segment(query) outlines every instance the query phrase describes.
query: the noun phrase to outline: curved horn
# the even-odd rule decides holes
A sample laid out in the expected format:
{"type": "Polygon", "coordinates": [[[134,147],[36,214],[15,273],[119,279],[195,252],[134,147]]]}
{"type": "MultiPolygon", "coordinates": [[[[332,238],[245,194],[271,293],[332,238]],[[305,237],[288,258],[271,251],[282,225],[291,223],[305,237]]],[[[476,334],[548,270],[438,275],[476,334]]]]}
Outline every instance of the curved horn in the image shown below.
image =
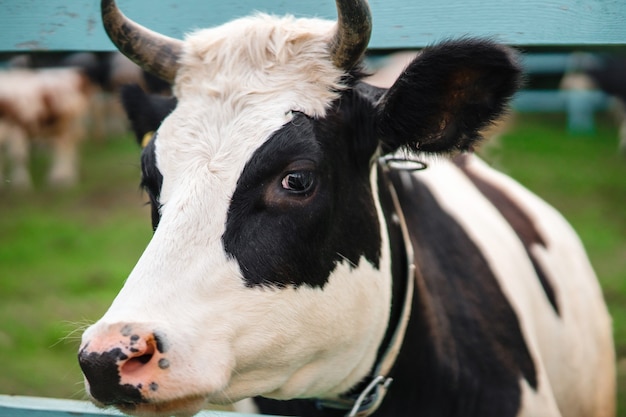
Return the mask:
{"type": "Polygon", "coordinates": [[[104,27],[110,39],[122,53],[145,70],[168,82],[173,83],[179,65],[178,60],[182,52],[182,41],[159,34],[144,27],[127,18],[118,8],[114,0],[101,0],[101,11],[104,27]]]}
{"type": "Polygon", "coordinates": [[[337,31],[330,43],[331,56],[334,64],[339,68],[347,70],[351,69],[359,60],[366,49],[370,38],[372,26],[372,22],[370,9],[367,0],[336,0],[338,15],[338,22],[337,31]]]}

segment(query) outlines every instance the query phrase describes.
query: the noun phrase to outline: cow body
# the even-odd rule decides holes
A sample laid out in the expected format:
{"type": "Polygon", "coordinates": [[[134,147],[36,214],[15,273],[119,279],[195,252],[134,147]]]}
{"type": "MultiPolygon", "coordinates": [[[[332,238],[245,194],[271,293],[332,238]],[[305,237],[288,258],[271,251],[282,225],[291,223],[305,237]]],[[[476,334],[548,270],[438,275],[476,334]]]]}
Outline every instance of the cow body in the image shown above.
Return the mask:
{"type": "Polygon", "coordinates": [[[58,68],[33,70],[25,69],[14,69],[0,72],[0,147],[5,146],[7,150],[7,159],[11,166],[11,171],[7,179],[16,187],[27,188],[32,185],[28,167],[29,149],[33,141],[40,140],[53,149],[53,160],[48,179],[52,185],[70,185],[75,183],[78,177],[77,147],[79,142],[84,136],[84,120],[88,113],[92,89],[89,79],[80,71],[72,68],[58,68]]]}
{"type": "MultiPolygon", "coordinates": [[[[319,20],[254,16],[191,35],[183,44],[146,33],[119,16],[111,2],[103,0],[104,19],[111,34],[133,28],[160,52],[158,61],[133,49],[124,52],[173,80],[177,105],[153,134],[142,155],[142,182],[153,204],[154,236],[107,313],[84,333],[79,359],[93,401],[139,415],[192,415],[208,403],[230,403],[254,396],[262,412],[290,415],[345,415],[370,382],[393,380],[386,397],[359,411],[363,415],[392,416],[609,416],[613,414],[614,378],[610,323],[596,279],[577,238],[561,217],[523,188],[464,153],[453,162],[437,157],[426,170],[411,172],[381,158],[385,154],[400,159],[471,150],[483,128],[501,114],[518,83],[519,71],[513,51],[487,41],[467,39],[423,50],[388,90],[364,83],[343,26],[352,18],[348,34],[368,19],[353,10],[340,10],[342,25],[319,20]]],[[[131,116],[138,138],[152,129],[144,118],[131,116]]]]}

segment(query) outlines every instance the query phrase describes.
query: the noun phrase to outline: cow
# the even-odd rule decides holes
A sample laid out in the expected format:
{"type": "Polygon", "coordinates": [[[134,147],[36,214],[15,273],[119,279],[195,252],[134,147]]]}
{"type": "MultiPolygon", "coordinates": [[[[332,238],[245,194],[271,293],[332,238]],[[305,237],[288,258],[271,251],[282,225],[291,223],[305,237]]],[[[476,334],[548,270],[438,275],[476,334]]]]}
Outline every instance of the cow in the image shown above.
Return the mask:
{"type": "Polygon", "coordinates": [[[90,107],[88,111],[86,137],[101,141],[113,135],[120,135],[125,133],[127,129],[126,119],[120,104],[118,94],[122,86],[130,84],[138,84],[147,91],[154,93],[169,94],[170,85],[151,74],[144,71],[137,65],[118,51],[113,52],[42,52],[14,55],[8,61],[8,68],[36,69],[65,68],[69,67],[80,69],[89,79],[95,92],[90,99],[90,107]]]}
{"type": "MultiPolygon", "coordinates": [[[[67,186],[75,184],[78,178],[78,163],[77,146],[84,136],[84,122],[88,112],[90,100],[94,90],[88,75],[76,68],[53,68],[49,69],[12,69],[0,72],[0,149],[5,146],[7,159],[11,166],[7,181],[17,188],[31,188],[32,182],[28,166],[31,142],[38,139],[53,149],[53,159],[47,180],[53,186],[67,186]]],[[[0,179],[3,170],[0,165],[0,179]]]]}
{"type": "Polygon", "coordinates": [[[615,368],[610,319],[595,275],[576,233],[557,211],[506,175],[496,172],[472,153],[481,138],[478,133],[505,111],[509,100],[520,84],[521,73],[516,52],[491,40],[464,37],[424,48],[388,89],[365,84],[362,59],[371,31],[371,16],[366,0],[337,0],[338,22],[258,14],[192,33],[182,41],[158,34],[125,17],[112,0],[101,0],[104,27],[117,48],[147,70],[172,83],[176,102],[169,114],[160,106],[144,106],[152,114],[133,118],[137,135],[149,138],[142,152],[142,183],[152,202],[154,235],[105,315],[84,331],[78,356],[89,396],[97,404],[140,416],[191,416],[209,404],[229,404],[252,397],[260,413],[306,416],[614,416],[615,368]]]}
{"type": "Polygon", "coordinates": [[[560,83],[560,88],[566,90],[600,90],[614,98],[613,109],[618,126],[618,149],[624,155],[626,155],[626,80],[623,75],[626,74],[626,56],[614,55],[595,59],[587,66],[565,74],[560,83]]]}

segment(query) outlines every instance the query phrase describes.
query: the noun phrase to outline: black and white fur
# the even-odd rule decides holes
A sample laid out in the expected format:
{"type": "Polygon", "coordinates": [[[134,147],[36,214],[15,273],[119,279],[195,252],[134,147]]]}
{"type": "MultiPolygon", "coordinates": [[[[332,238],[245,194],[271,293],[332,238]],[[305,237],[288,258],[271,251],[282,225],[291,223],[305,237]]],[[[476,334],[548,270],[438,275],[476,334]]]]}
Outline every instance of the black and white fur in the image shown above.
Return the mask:
{"type": "Polygon", "coordinates": [[[453,161],[439,155],[470,151],[480,137],[477,132],[501,115],[519,83],[520,71],[513,51],[487,40],[463,39],[424,49],[387,91],[364,83],[358,71],[348,73],[332,66],[326,47],[333,23],[311,19],[276,18],[260,15],[188,36],[174,88],[177,103],[142,154],[143,182],[153,202],[154,236],[107,313],[84,333],[80,359],[93,400],[138,415],[192,415],[208,403],[230,403],[252,396],[263,413],[306,416],[344,416],[346,411],[317,407],[317,399],[332,400],[352,391],[369,375],[398,316],[406,256],[386,184],[394,184],[409,228],[416,261],[415,290],[409,327],[392,374],[394,382],[375,416],[611,416],[614,412],[614,358],[609,317],[597,282],[576,234],[554,210],[511,179],[496,172],[467,152],[453,161]],[[377,161],[382,154],[418,152],[431,163],[425,171],[394,170],[383,176],[377,161]]]}

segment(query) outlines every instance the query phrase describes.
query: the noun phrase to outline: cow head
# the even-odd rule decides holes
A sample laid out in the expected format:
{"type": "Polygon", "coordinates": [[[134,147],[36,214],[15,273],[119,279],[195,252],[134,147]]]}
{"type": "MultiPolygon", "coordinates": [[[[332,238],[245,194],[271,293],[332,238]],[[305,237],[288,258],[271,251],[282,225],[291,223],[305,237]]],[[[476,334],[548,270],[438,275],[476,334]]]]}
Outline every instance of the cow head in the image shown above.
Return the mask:
{"type": "Polygon", "coordinates": [[[110,0],[102,0],[103,16],[108,33],[119,48],[142,66],[173,82],[177,106],[163,121],[142,155],[143,181],[154,205],[154,236],[107,313],[84,333],[79,358],[93,400],[139,415],[191,415],[207,402],[227,403],[258,395],[274,398],[332,398],[351,389],[370,371],[387,327],[391,301],[391,262],[387,228],[377,196],[376,159],[382,154],[404,149],[443,153],[470,148],[478,137],[478,131],[501,113],[518,83],[519,71],[512,51],[490,42],[467,39],[425,49],[389,90],[375,88],[360,81],[359,61],[369,38],[370,22],[368,3],[337,0],[340,22],[259,15],[194,33],[183,42],[152,33],[125,18],[110,0]]]}

